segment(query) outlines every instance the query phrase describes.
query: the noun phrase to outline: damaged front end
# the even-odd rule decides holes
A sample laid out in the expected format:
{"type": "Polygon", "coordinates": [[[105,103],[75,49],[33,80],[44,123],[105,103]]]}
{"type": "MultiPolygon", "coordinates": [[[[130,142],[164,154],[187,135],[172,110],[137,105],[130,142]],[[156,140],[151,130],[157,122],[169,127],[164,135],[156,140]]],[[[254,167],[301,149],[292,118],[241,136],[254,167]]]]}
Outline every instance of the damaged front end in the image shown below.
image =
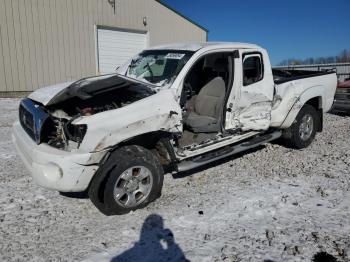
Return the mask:
{"type": "Polygon", "coordinates": [[[87,129],[87,125],[73,125],[72,122],[81,115],[73,117],[66,116],[62,117],[54,116],[56,112],[51,112],[41,105],[27,98],[21,101],[19,111],[19,120],[22,127],[26,132],[37,144],[46,143],[55,148],[67,150],[69,145],[72,148],[78,148],[83,139],[87,129]]]}
{"type": "Polygon", "coordinates": [[[68,147],[73,148],[79,148],[81,142],[82,142],[87,130],[87,125],[75,125],[71,123],[75,120],[81,116],[79,115],[75,116],[68,120],[64,118],[50,117],[50,121],[48,121],[46,132],[43,137],[43,142],[45,142],[49,145],[59,149],[67,150],[68,147]]]}
{"type": "Polygon", "coordinates": [[[19,115],[20,124],[26,132],[37,144],[44,143],[56,148],[68,151],[74,149],[78,149],[87,131],[88,126],[84,124],[74,124],[75,120],[79,119],[107,111],[118,109],[156,93],[151,87],[141,83],[114,74],[110,75],[83,79],[71,84],[67,87],[59,90],[57,94],[53,94],[49,92],[48,88],[40,89],[31,94],[28,98],[23,99],[20,104],[19,115]],[[50,98],[42,96],[45,92],[50,98]]]}

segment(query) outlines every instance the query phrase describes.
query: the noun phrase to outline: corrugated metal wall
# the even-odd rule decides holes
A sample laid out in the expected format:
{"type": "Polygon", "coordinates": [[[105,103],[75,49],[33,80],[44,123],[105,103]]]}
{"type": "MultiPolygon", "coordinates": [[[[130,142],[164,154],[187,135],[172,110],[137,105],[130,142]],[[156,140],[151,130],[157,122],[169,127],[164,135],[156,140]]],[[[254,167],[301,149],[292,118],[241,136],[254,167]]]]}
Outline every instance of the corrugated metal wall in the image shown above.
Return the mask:
{"type": "Polygon", "coordinates": [[[115,12],[107,0],[0,0],[0,91],[31,91],[43,86],[75,79],[96,74],[96,60],[95,25],[99,25],[148,31],[151,45],[176,42],[206,41],[207,32],[154,0],[117,0],[115,12]],[[143,17],[147,17],[147,25],[143,26],[143,17]]]}
{"type": "Polygon", "coordinates": [[[275,68],[280,69],[288,69],[305,70],[309,70],[313,71],[314,70],[318,71],[323,70],[335,70],[337,74],[338,80],[340,82],[344,81],[345,79],[350,78],[350,63],[333,63],[329,64],[322,64],[304,65],[300,65],[275,67],[275,68]]]}

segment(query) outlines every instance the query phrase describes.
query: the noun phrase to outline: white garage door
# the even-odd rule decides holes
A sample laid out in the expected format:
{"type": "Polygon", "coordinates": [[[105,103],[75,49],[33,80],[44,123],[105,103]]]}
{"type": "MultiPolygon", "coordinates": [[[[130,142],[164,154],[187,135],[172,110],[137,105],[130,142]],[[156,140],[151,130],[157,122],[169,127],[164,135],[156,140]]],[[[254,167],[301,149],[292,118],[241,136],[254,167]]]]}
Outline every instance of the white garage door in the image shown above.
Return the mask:
{"type": "Polygon", "coordinates": [[[117,67],[121,65],[129,59],[147,47],[148,40],[146,33],[139,33],[122,31],[105,29],[97,29],[97,48],[98,70],[101,74],[109,73],[113,73],[117,67]]]}

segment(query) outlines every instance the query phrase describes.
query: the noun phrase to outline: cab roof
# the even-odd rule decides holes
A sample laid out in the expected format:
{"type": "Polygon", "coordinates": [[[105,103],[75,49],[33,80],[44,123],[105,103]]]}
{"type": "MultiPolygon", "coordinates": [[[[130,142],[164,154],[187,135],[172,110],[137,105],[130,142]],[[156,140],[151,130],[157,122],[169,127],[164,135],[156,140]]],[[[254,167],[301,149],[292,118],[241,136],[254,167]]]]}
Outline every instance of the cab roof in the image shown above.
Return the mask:
{"type": "Polygon", "coordinates": [[[232,42],[207,42],[203,43],[181,43],[162,45],[152,47],[147,49],[148,50],[180,50],[193,51],[197,51],[203,48],[217,49],[222,48],[243,49],[261,49],[261,47],[257,45],[248,43],[232,42]]]}

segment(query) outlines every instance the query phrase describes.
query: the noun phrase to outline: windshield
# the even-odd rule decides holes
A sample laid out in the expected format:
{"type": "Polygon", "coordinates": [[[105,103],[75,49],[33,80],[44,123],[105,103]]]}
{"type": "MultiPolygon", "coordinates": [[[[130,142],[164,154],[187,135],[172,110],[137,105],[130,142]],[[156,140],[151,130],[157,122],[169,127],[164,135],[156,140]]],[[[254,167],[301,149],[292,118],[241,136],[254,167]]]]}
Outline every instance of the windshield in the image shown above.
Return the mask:
{"type": "Polygon", "coordinates": [[[163,86],[172,83],[175,79],[181,70],[193,54],[195,52],[176,50],[148,50],[143,52],[136,57],[131,60],[126,69],[125,76],[129,77],[145,82],[157,85],[158,86],[163,86]]]}

